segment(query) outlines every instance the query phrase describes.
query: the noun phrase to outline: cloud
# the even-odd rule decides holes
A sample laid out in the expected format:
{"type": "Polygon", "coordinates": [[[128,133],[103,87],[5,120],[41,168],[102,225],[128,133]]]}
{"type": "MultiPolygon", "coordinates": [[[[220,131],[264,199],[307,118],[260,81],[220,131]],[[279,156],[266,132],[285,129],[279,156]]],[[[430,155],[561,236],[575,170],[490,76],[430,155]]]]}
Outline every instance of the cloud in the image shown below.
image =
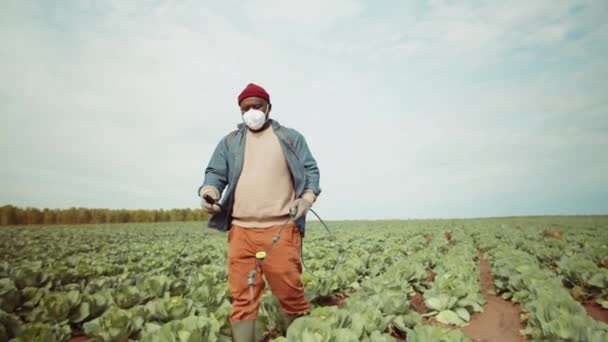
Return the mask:
{"type": "Polygon", "coordinates": [[[216,143],[240,121],[235,96],[249,82],[261,83],[271,92],[275,119],[304,133],[321,167],[323,193],[316,205],[327,218],[361,218],[478,216],[517,213],[578,213],[586,210],[607,211],[596,199],[608,198],[608,161],[603,152],[608,146],[608,121],[606,95],[608,68],[601,57],[607,53],[608,25],[603,23],[608,7],[599,1],[555,2],[400,2],[392,6],[351,1],[290,3],[258,0],[241,5],[196,2],[77,2],[60,4],[4,2],[0,14],[0,111],[0,156],[7,161],[2,173],[0,202],[49,207],[83,206],[144,208],[198,206],[194,192],[202,180],[202,172],[216,143]]]}
{"type": "Polygon", "coordinates": [[[315,0],[303,2],[287,2],[279,0],[257,0],[248,2],[244,6],[242,13],[245,19],[253,29],[259,28],[263,28],[277,32],[283,31],[290,34],[303,31],[307,33],[321,33],[331,28],[338,22],[346,18],[350,18],[359,15],[362,10],[362,6],[358,1],[348,0],[339,0],[330,2],[319,0],[315,0]]]}

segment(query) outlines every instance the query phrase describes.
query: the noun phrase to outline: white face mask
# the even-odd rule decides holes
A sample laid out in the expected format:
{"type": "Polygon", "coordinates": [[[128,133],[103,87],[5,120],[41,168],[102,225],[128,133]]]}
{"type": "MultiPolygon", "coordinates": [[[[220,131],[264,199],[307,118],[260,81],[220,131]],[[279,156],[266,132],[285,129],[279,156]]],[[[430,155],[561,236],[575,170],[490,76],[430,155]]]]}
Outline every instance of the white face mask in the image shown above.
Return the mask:
{"type": "Polygon", "coordinates": [[[265,124],[266,120],[266,114],[263,112],[258,110],[252,109],[251,109],[244,114],[243,113],[242,118],[244,122],[249,128],[253,130],[257,130],[259,129],[265,124]]]}

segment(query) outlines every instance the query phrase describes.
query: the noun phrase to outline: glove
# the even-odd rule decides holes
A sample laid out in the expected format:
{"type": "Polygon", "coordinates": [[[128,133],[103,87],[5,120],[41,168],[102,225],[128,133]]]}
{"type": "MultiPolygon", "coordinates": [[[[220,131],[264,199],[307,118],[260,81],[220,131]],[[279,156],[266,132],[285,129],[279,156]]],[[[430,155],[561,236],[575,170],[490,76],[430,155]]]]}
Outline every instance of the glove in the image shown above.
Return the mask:
{"type": "Polygon", "coordinates": [[[221,212],[221,208],[217,205],[208,203],[203,197],[205,195],[209,195],[216,203],[219,199],[219,191],[213,187],[209,186],[207,187],[203,187],[200,192],[199,195],[201,199],[201,206],[202,210],[203,210],[209,214],[213,215],[221,212]]]}
{"type": "Polygon", "coordinates": [[[312,203],[307,200],[303,198],[298,198],[291,203],[289,207],[290,209],[292,208],[296,208],[297,210],[296,214],[293,217],[293,221],[296,221],[305,215],[311,207],[312,203]]]}

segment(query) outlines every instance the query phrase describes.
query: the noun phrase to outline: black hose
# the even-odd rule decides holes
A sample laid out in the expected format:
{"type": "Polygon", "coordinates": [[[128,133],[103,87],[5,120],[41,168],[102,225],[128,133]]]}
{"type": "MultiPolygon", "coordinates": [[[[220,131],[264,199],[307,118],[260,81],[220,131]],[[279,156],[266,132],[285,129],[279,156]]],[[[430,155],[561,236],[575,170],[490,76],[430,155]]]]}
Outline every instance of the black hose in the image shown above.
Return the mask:
{"type": "MultiPolygon", "coordinates": [[[[311,275],[315,278],[323,280],[327,279],[336,272],[342,260],[339,260],[342,254],[337,253],[336,261],[333,268],[330,273],[330,276],[322,277],[316,275],[311,271],[307,270],[304,260],[303,251],[303,245],[304,239],[302,239],[301,246],[301,260],[304,271],[311,275]]],[[[333,241],[336,241],[336,238],[330,230],[326,224],[321,218],[313,209],[309,209],[319,220],[326,230],[330,235],[333,241]]]]}

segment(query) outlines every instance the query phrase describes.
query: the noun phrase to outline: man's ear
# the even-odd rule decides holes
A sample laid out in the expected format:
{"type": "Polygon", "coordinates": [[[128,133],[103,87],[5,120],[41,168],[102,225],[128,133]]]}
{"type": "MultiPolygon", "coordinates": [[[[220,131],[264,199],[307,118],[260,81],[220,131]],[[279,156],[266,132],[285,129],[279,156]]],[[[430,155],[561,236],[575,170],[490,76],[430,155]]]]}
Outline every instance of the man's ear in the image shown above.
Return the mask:
{"type": "Polygon", "coordinates": [[[272,105],[270,102],[268,105],[268,113],[270,113],[272,109],[272,105]]]}

